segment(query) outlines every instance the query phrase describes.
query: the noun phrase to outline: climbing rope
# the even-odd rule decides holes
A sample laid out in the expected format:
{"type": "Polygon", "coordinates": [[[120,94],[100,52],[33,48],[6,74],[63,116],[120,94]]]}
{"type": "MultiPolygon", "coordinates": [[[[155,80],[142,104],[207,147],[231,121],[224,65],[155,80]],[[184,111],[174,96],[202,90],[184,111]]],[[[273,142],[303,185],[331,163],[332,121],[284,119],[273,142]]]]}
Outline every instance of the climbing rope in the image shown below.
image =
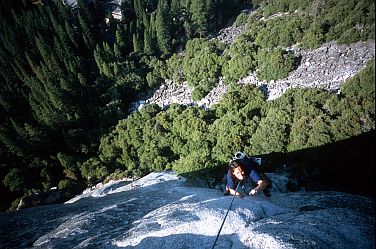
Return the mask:
{"type": "MultiPolygon", "coordinates": [[[[215,246],[221,231],[226,219],[230,209],[231,209],[231,207],[235,197],[235,195],[234,195],[229,206],[229,208],[228,208],[222,223],[220,228],[217,234],[216,238],[212,247],[212,249],[214,249],[215,246]]],[[[236,193],[240,184],[240,181],[237,185],[236,190],[235,188],[236,193]]]]}

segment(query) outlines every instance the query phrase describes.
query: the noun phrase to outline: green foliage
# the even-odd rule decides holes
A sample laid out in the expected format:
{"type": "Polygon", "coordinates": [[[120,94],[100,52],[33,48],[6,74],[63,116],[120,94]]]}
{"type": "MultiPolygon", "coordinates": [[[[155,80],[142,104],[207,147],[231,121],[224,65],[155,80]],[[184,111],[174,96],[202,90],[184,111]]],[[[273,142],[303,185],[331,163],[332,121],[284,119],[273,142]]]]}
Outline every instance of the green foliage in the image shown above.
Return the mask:
{"type": "Polygon", "coordinates": [[[248,118],[252,118],[254,114],[255,115],[260,115],[261,108],[264,104],[264,96],[261,90],[256,87],[252,85],[244,85],[230,84],[227,93],[223,97],[218,105],[214,107],[214,109],[219,117],[221,117],[227,113],[231,113],[235,114],[240,113],[244,113],[248,118]]]}
{"type": "Polygon", "coordinates": [[[73,9],[59,1],[52,1],[40,7],[24,1],[22,6],[16,1],[2,0],[0,6],[0,21],[0,145],[2,182],[8,189],[21,194],[42,189],[46,190],[60,182],[60,188],[71,188],[73,183],[84,178],[90,185],[103,180],[111,174],[116,177],[127,175],[143,175],[152,171],[173,169],[180,173],[200,172],[226,164],[236,150],[245,150],[248,154],[292,151],[327,144],[375,129],[375,97],[374,60],[366,69],[343,85],[340,95],[312,89],[290,90],[276,101],[265,102],[263,92],[252,86],[237,86],[230,84],[256,70],[260,78],[267,80],[285,78],[294,67],[294,57],[280,48],[298,45],[310,49],[319,47],[323,42],[335,40],[342,43],[373,39],[375,25],[374,2],[370,0],[310,1],[306,0],[278,1],[256,1],[245,3],[262,6],[253,15],[241,14],[236,18],[236,25],[246,25],[248,30],[229,47],[205,38],[233,19],[245,2],[233,0],[143,1],[122,1],[122,22],[111,18],[107,26],[103,26],[99,2],[88,8],[84,1],[78,0],[78,8],[73,9]],[[193,91],[193,100],[202,99],[215,85],[221,76],[225,76],[229,90],[221,102],[210,110],[182,106],[173,104],[163,111],[154,104],[128,116],[128,107],[138,94],[157,87],[167,78],[179,83],[186,79],[193,91]],[[261,19],[263,11],[265,17],[280,12],[291,13],[280,17],[261,19]],[[185,53],[173,52],[186,45],[185,53]],[[195,36],[203,39],[186,40],[195,36]]]}
{"type": "Polygon", "coordinates": [[[310,118],[306,116],[302,116],[294,122],[291,126],[291,130],[289,138],[289,143],[287,149],[289,152],[302,149],[308,148],[308,140],[310,136],[310,118]]]}
{"type": "Polygon", "coordinates": [[[78,169],[76,165],[76,161],[77,159],[73,156],[63,153],[59,152],[57,155],[57,157],[62,167],[64,168],[64,172],[67,178],[75,180],[79,179],[78,178],[78,169]]]}
{"type": "Polygon", "coordinates": [[[165,78],[167,78],[167,66],[165,61],[160,60],[155,57],[151,57],[151,58],[147,60],[149,64],[149,65],[152,69],[152,71],[147,74],[146,78],[149,88],[153,89],[159,86],[163,83],[165,78]]]}
{"type": "Polygon", "coordinates": [[[305,11],[312,3],[312,1],[308,0],[279,0],[277,1],[267,1],[267,3],[264,9],[264,15],[267,16],[278,13],[279,12],[289,12],[291,13],[297,10],[305,11]]]}
{"type": "Polygon", "coordinates": [[[286,16],[273,19],[267,21],[265,27],[262,27],[258,32],[255,40],[256,44],[263,48],[267,48],[271,49],[279,46],[286,47],[291,46],[302,40],[303,35],[308,28],[312,20],[307,15],[300,15],[294,14],[292,15],[286,16]]]}
{"type": "Polygon", "coordinates": [[[332,129],[334,137],[337,140],[341,140],[349,138],[352,136],[358,135],[362,133],[362,125],[358,115],[355,111],[347,109],[348,110],[343,111],[339,117],[335,120],[332,123],[332,129]]]}
{"type": "Polygon", "coordinates": [[[262,118],[256,131],[253,135],[249,141],[250,146],[244,150],[250,152],[250,154],[264,154],[274,152],[285,152],[288,139],[288,135],[290,131],[291,120],[290,119],[288,113],[282,110],[274,109],[270,109],[267,113],[266,117],[262,118]]]}
{"type": "Polygon", "coordinates": [[[89,183],[94,184],[101,181],[105,179],[105,177],[109,175],[109,172],[106,166],[97,158],[91,158],[81,164],[80,165],[80,169],[82,177],[84,177],[89,183]]]}
{"type": "Polygon", "coordinates": [[[295,44],[299,44],[304,48],[312,49],[321,46],[324,42],[336,40],[340,43],[352,43],[362,40],[374,39],[375,11],[375,3],[370,0],[357,1],[353,0],[349,1],[345,0],[337,1],[297,1],[269,1],[264,8],[262,8],[265,17],[282,12],[290,12],[288,16],[273,18],[265,22],[252,19],[248,20],[248,25],[251,31],[256,34],[256,43],[263,48],[273,48],[277,46],[291,46],[295,44]]]}
{"type": "Polygon", "coordinates": [[[251,119],[246,118],[243,114],[236,114],[230,113],[215,121],[210,127],[210,134],[213,140],[212,157],[214,160],[222,162],[227,162],[229,158],[233,155],[234,151],[238,151],[244,148],[248,145],[248,141],[250,137],[254,133],[259,122],[259,117],[255,116],[251,119]]]}
{"type": "Polygon", "coordinates": [[[350,43],[361,40],[366,40],[372,38],[374,39],[375,11],[375,5],[374,1],[368,0],[357,1],[353,0],[349,1],[343,0],[335,2],[337,4],[327,3],[321,17],[326,21],[328,26],[327,30],[326,41],[337,40],[342,43],[350,43]]]}
{"type": "Polygon", "coordinates": [[[58,188],[60,190],[65,190],[73,188],[75,184],[70,180],[68,179],[61,179],[63,180],[59,181],[58,188]]]}
{"type": "Polygon", "coordinates": [[[332,114],[327,105],[328,99],[335,100],[330,93],[317,89],[289,89],[282,97],[275,101],[271,108],[283,108],[288,114],[292,121],[287,150],[290,151],[319,146],[332,142],[332,133],[330,127],[332,114]]]}
{"type": "Polygon", "coordinates": [[[169,10],[168,1],[166,0],[159,0],[158,3],[158,9],[156,17],[156,26],[157,40],[159,48],[162,54],[167,55],[171,53],[171,21],[169,10]]]}
{"type": "Polygon", "coordinates": [[[70,179],[63,179],[59,181],[58,185],[58,189],[63,191],[65,198],[71,198],[74,191],[77,186],[77,184],[70,179]]]}
{"type": "Polygon", "coordinates": [[[125,178],[129,177],[129,173],[128,171],[124,171],[117,169],[118,170],[114,170],[116,171],[112,173],[108,176],[106,178],[103,182],[104,183],[106,183],[110,181],[111,180],[121,180],[125,178]]]}
{"type": "Polygon", "coordinates": [[[3,183],[10,191],[15,192],[26,192],[28,189],[28,183],[26,171],[20,168],[12,168],[3,179],[3,183]]]}
{"type": "Polygon", "coordinates": [[[347,138],[352,136],[375,128],[375,67],[374,60],[371,60],[368,64],[366,68],[361,71],[358,75],[346,81],[344,85],[341,88],[341,92],[345,97],[345,99],[338,103],[337,111],[338,119],[333,124],[334,133],[337,140],[347,138]]]}
{"type": "Polygon", "coordinates": [[[271,51],[261,50],[258,54],[259,69],[257,73],[258,78],[263,79],[268,81],[272,80],[276,80],[286,78],[291,71],[295,68],[295,58],[292,52],[288,52],[284,51],[280,48],[278,48],[271,51]]]}
{"type": "Polygon", "coordinates": [[[318,147],[333,142],[331,131],[330,122],[331,121],[329,117],[325,115],[320,115],[322,116],[318,116],[312,120],[311,121],[309,125],[311,128],[309,137],[307,143],[309,147],[318,147]]]}
{"type": "Polygon", "coordinates": [[[355,104],[359,105],[366,111],[371,115],[375,116],[375,110],[374,106],[375,102],[375,61],[374,59],[368,62],[367,67],[360,72],[354,77],[346,81],[344,85],[341,88],[341,93],[343,94],[351,101],[355,104]]]}
{"type": "Polygon", "coordinates": [[[219,43],[208,41],[204,39],[198,39],[196,38],[187,42],[185,55],[183,60],[183,64],[184,74],[187,80],[189,86],[193,87],[192,96],[192,100],[198,100],[202,98],[208,94],[211,89],[215,86],[218,81],[220,74],[222,65],[222,61],[221,56],[223,49],[219,43]]]}
{"type": "Polygon", "coordinates": [[[235,26],[237,26],[237,27],[246,25],[248,21],[248,14],[246,13],[243,13],[239,14],[236,18],[235,22],[235,26]]]}
{"type": "Polygon", "coordinates": [[[173,54],[167,61],[167,77],[175,82],[181,82],[185,79],[183,67],[183,61],[184,57],[181,57],[183,56],[177,54],[173,54]]]}
{"type": "Polygon", "coordinates": [[[319,23],[319,21],[315,21],[317,22],[313,22],[302,38],[302,47],[308,49],[313,49],[319,47],[325,40],[325,24],[323,23],[319,23]]]}
{"type": "Polygon", "coordinates": [[[8,210],[9,211],[16,211],[21,200],[21,198],[15,198],[17,199],[13,200],[8,210]]]}
{"type": "Polygon", "coordinates": [[[202,150],[192,152],[186,156],[181,158],[177,160],[173,167],[173,170],[179,174],[188,173],[192,173],[203,170],[212,168],[216,165],[215,162],[210,160],[210,153],[208,149],[208,148],[203,147],[202,150]]]}
{"type": "Polygon", "coordinates": [[[258,47],[253,43],[253,39],[248,35],[244,35],[239,37],[231,44],[229,52],[229,60],[224,63],[222,70],[222,74],[224,77],[226,82],[233,82],[239,80],[239,79],[248,75],[249,71],[255,71],[257,64],[257,55],[258,47]]]}

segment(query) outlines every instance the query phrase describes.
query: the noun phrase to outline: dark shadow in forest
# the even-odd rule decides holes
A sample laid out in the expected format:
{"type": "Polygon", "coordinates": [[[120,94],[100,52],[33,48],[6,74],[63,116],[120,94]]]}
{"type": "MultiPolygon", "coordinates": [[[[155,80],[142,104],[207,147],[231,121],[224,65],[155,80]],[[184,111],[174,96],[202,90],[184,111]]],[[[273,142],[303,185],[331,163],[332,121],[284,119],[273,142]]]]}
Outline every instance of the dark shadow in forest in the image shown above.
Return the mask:
{"type": "MultiPolygon", "coordinates": [[[[346,192],[347,193],[375,197],[375,167],[374,163],[375,135],[375,131],[371,131],[354,137],[326,145],[285,153],[274,153],[259,155],[251,155],[249,156],[261,157],[263,162],[262,169],[267,173],[277,172],[286,174],[297,181],[297,186],[291,186],[291,191],[303,189],[310,191],[317,191],[321,190],[346,192]]],[[[198,171],[185,175],[187,177],[200,176],[206,179],[215,177],[217,181],[220,181],[224,174],[226,165],[220,167],[198,171]]]]}

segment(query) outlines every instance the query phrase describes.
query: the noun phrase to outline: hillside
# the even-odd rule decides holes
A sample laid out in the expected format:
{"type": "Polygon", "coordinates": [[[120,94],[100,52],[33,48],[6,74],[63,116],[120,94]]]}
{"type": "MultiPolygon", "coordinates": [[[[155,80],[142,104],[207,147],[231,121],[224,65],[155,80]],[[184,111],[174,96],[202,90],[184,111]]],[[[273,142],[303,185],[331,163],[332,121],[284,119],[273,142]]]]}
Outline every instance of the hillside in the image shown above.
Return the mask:
{"type": "MultiPolygon", "coordinates": [[[[239,84],[251,84],[255,85],[261,89],[268,100],[273,100],[279,97],[290,88],[317,88],[326,90],[335,93],[339,93],[341,87],[346,81],[354,76],[362,69],[366,66],[368,61],[375,57],[375,40],[345,45],[339,45],[335,42],[327,43],[316,49],[310,50],[305,50],[294,47],[290,48],[294,53],[296,57],[300,58],[300,65],[287,76],[286,78],[269,82],[257,78],[256,72],[251,72],[246,76],[238,81],[239,84]]],[[[215,87],[203,98],[198,101],[192,100],[192,90],[187,84],[187,82],[175,82],[168,80],[162,85],[146,99],[140,100],[131,107],[137,108],[146,104],[156,104],[163,108],[168,106],[173,103],[187,105],[195,105],[206,108],[209,108],[220,101],[222,96],[227,92],[228,87],[221,79],[216,87],[215,87]]],[[[229,31],[231,33],[235,33],[235,37],[240,34],[229,31]]]]}
{"type": "Polygon", "coordinates": [[[266,164],[268,172],[285,171],[288,175],[304,177],[298,185],[312,188],[324,186],[323,190],[341,190],[354,194],[373,195],[372,190],[358,187],[352,179],[353,171],[339,171],[337,164],[329,163],[338,158],[339,152],[352,156],[340,162],[343,169],[357,166],[356,157],[366,158],[356,175],[372,186],[373,158],[369,152],[374,144],[367,136],[375,136],[375,66],[374,57],[375,3],[371,0],[312,1],[308,0],[275,1],[253,0],[242,1],[234,0],[172,0],[78,1],[25,0],[21,1],[3,0],[0,4],[0,175],[1,211],[17,209],[21,200],[30,200],[31,205],[61,203],[84,189],[109,180],[144,176],[153,172],[170,170],[187,177],[198,175],[208,181],[220,181],[222,170],[236,151],[242,150],[248,155],[261,157],[266,164]],[[325,178],[326,171],[340,176],[334,181],[325,178]],[[142,99],[145,108],[138,110],[131,107],[142,99]],[[46,202],[34,200],[52,194],[46,202]]]}

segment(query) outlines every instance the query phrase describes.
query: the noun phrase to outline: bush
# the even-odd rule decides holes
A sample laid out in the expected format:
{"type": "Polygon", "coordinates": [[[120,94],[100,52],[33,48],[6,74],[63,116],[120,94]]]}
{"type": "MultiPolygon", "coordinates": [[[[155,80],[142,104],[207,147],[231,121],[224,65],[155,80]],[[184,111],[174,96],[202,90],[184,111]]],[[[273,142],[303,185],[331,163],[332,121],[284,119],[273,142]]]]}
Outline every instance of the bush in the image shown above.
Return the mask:
{"type": "Polygon", "coordinates": [[[237,27],[246,25],[248,20],[248,14],[246,13],[242,13],[238,15],[235,21],[235,26],[237,27]]]}
{"type": "Polygon", "coordinates": [[[187,80],[189,86],[193,88],[194,93],[192,97],[194,101],[202,98],[208,94],[211,89],[215,86],[218,81],[220,75],[223,62],[221,56],[223,51],[223,47],[218,42],[208,41],[204,39],[194,39],[188,41],[186,47],[185,55],[183,60],[183,64],[184,74],[187,80]],[[199,89],[195,91],[196,87],[199,89]]]}
{"type": "Polygon", "coordinates": [[[327,24],[326,41],[338,40],[341,43],[352,43],[361,40],[366,40],[370,37],[374,37],[375,13],[375,3],[371,0],[364,0],[360,1],[352,0],[341,0],[334,3],[327,2],[323,12],[321,15],[324,20],[326,20],[327,24]]]}
{"type": "Polygon", "coordinates": [[[165,62],[154,57],[151,57],[149,60],[146,56],[146,58],[144,58],[146,64],[152,69],[151,71],[147,73],[146,78],[149,88],[153,89],[160,86],[164,81],[165,78],[167,78],[167,66],[165,62]]]}
{"type": "Polygon", "coordinates": [[[224,63],[222,70],[222,74],[225,78],[225,82],[233,82],[238,80],[248,75],[249,72],[255,70],[257,65],[257,52],[258,48],[253,42],[253,38],[248,35],[243,35],[238,38],[235,42],[231,44],[229,52],[229,60],[224,63]]]}
{"type": "Polygon", "coordinates": [[[67,190],[72,189],[75,185],[76,184],[69,179],[63,179],[59,181],[58,185],[58,189],[61,190],[67,190]]]}
{"type": "Polygon", "coordinates": [[[16,211],[21,200],[21,196],[20,198],[15,198],[17,199],[13,200],[9,208],[8,207],[8,211],[16,211]]]}
{"type": "Polygon", "coordinates": [[[185,77],[183,67],[183,57],[177,54],[173,54],[167,61],[167,70],[166,75],[167,77],[175,82],[181,82],[185,80],[185,77]]]}
{"type": "Polygon", "coordinates": [[[108,176],[107,176],[103,182],[104,183],[106,183],[110,181],[111,180],[119,180],[129,177],[131,175],[129,171],[125,170],[126,171],[119,170],[121,169],[116,169],[115,171],[108,176]]]}
{"type": "Polygon", "coordinates": [[[288,142],[288,136],[290,132],[290,126],[291,120],[287,112],[283,110],[274,109],[270,109],[268,112],[266,117],[261,120],[257,129],[249,141],[249,147],[244,149],[250,152],[250,154],[265,154],[275,152],[285,152],[288,142]]]}
{"type": "Polygon", "coordinates": [[[306,49],[313,49],[318,47],[322,45],[325,41],[325,37],[324,33],[325,33],[324,27],[324,23],[316,22],[314,22],[305,33],[302,39],[302,47],[306,49]]]}
{"type": "Polygon", "coordinates": [[[8,188],[13,192],[25,192],[28,190],[28,186],[27,182],[28,182],[26,170],[24,170],[20,168],[12,168],[6,175],[3,180],[4,185],[8,188]]]}
{"type": "Polygon", "coordinates": [[[107,169],[107,168],[99,159],[95,158],[90,158],[90,159],[84,162],[80,165],[81,174],[86,180],[87,178],[88,183],[91,184],[104,180],[105,177],[109,175],[110,172],[107,169]]]}
{"type": "Polygon", "coordinates": [[[286,78],[290,72],[294,70],[295,66],[295,58],[292,52],[287,52],[281,49],[282,48],[278,48],[271,51],[261,50],[258,54],[259,70],[257,71],[257,75],[259,79],[263,79],[268,81],[272,80],[276,80],[286,78]]]}
{"type": "Polygon", "coordinates": [[[302,40],[303,35],[310,25],[311,23],[311,19],[304,15],[295,15],[286,16],[274,19],[267,21],[266,26],[260,29],[260,31],[258,32],[255,40],[256,44],[263,48],[267,48],[271,49],[279,46],[286,47],[294,45],[302,40]]]}
{"type": "Polygon", "coordinates": [[[58,189],[63,191],[65,198],[71,198],[76,191],[77,184],[69,179],[64,179],[60,180],[58,185],[58,189]]]}
{"type": "Polygon", "coordinates": [[[58,154],[57,152],[57,157],[60,163],[64,169],[64,172],[66,176],[67,177],[74,180],[77,180],[78,171],[77,167],[76,162],[77,159],[73,156],[63,153],[59,152],[58,154]]]}
{"type": "Polygon", "coordinates": [[[173,166],[173,170],[179,174],[182,174],[187,173],[192,174],[205,170],[212,168],[216,166],[216,164],[214,161],[210,160],[210,150],[207,148],[202,148],[202,150],[197,151],[193,151],[186,156],[181,158],[175,162],[173,166]]]}

